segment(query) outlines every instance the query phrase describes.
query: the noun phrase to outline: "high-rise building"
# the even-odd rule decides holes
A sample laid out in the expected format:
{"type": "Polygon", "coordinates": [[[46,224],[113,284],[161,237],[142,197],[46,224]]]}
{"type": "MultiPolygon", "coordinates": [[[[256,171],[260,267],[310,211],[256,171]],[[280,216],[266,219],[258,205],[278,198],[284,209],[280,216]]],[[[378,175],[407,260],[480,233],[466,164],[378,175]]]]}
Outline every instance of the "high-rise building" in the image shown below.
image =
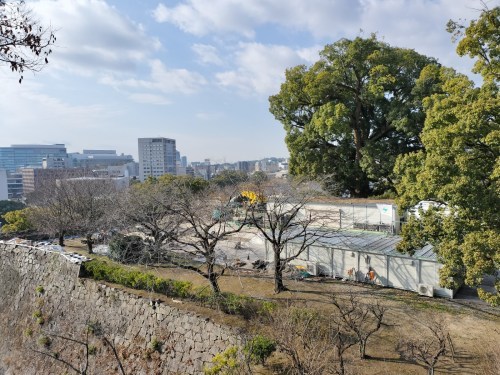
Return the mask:
{"type": "Polygon", "coordinates": [[[156,138],[139,138],[138,141],[139,165],[139,177],[142,182],[148,177],[158,177],[167,174],[176,175],[176,144],[175,140],[161,137],[156,138]]]}
{"type": "Polygon", "coordinates": [[[67,158],[67,152],[64,144],[44,145],[27,145],[13,145],[9,147],[0,147],[0,168],[5,169],[10,172],[15,172],[21,168],[30,167],[42,167],[43,158],[53,157],[54,158],[67,158]]]}
{"type": "Polygon", "coordinates": [[[7,175],[7,171],[4,169],[0,169],[0,200],[8,200],[8,190],[7,175]]]}

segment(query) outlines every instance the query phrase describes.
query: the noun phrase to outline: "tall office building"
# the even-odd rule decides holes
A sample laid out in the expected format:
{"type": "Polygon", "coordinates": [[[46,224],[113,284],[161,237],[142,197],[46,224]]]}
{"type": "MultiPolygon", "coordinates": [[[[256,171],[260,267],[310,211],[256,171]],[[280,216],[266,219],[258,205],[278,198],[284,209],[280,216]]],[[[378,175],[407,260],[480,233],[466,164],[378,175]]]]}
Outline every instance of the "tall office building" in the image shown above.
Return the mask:
{"type": "Polygon", "coordinates": [[[53,157],[51,158],[67,158],[67,152],[64,144],[44,145],[27,145],[13,145],[10,147],[0,147],[0,168],[5,169],[10,172],[15,172],[21,168],[30,167],[42,167],[43,158],[53,157]]]}
{"type": "Polygon", "coordinates": [[[160,137],[158,138],[139,138],[138,141],[139,165],[139,177],[142,182],[148,177],[158,177],[167,174],[176,175],[176,143],[174,139],[160,137]]]}

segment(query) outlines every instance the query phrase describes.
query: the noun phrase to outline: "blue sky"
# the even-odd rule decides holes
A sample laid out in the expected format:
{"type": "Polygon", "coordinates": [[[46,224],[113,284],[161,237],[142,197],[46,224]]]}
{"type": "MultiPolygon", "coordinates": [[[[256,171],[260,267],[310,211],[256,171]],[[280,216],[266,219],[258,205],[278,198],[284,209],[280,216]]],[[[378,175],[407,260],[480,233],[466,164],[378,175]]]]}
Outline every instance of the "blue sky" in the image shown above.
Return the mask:
{"type": "MultiPolygon", "coordinates": [[[[412,48],[464,73],[470,72],[471,60],[457,57],[445,25],[449,19],[473,19],[478,17],[481,3],[477,0],[166,0],[27,0],[39,21],[56,29],[57,40],[49,65],[37,74],[26,73],[22,85],[17,84],[18,77],[5,66],[0,66],[0,146],[25,143],[65,143],[70,153],[87,149],[115,149],[120,153],[137,155],[137,138],[160,136],[177,139],[177,149],[192,162],[209,158],[214,162],[261,159],[270,156],[287,157],[283,128],[268,111],[268,97],[278,92],[286,68],[301,64],[312,65],[325,44],[374,32],[391,45],[412,48]]],[[[499,5],[499,0],[485,1],[490,8],[499,5]]]]}

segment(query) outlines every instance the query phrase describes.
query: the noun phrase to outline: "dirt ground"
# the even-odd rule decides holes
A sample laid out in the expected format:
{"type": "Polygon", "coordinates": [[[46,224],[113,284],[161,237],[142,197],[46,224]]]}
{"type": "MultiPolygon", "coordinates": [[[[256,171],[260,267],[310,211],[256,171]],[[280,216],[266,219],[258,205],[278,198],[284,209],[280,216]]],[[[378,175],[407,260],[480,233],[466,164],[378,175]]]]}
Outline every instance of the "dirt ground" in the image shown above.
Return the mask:
{"type": "MultiPolygon", "coordinates": [[[[500,309],[488,307],[484,303],[473,301],[468,298],[453,300],[423,297],[414,293],[388,288],[356,283],[351,283],[325,278],[312,278],[301,281],[285,280],[289,291],[276,295],[273,291],[273,280],[270,274],[246,270],[234,270],[220,278],[221,290],[272,301],[279,300],[288,300],[299,306],[317,309],[326,314],[332,311],[331,295],[335,294],[339,298],[343,298],[351,291],[365,301],[378,301],[387,308],[387,324],[368,341],[367,353],[371,358],[367,360],[356,359],[356,347],[352,348],[347,366],[348,374],[403,374],[427,374],[426,370],[420,366],[401,360],[395,349],[395,343],[402,337],[423,335],[428,331],[422,322],[431,319],[442,319],[448,324],[454,355],[450,353],[438,364],[435,374],[477,374],[486,375],[500,374],[500,309]]],[[[176,307],[198,312],[207,315],[219,322],[246,328],[250,330],[265,330],[265,327],[255,326],[236,317],[202,308],[191,302],[185,301],[181,304],[175,303],[176,307]]],[[[196,287],[208,286],[206,280],[193,272],[172,268],[149,267],[147,270],[162,277],[190,281],[196,287]]],[[[85,252],[77,241],[69,242],[66,251],[85,252]]],[[[159,298],[166,303],[173,303],[167,298],[142,292],[138,292],[151,298],[159,298]]],[[[272,372],[262,370],[261,374],[269,374],[272,372]]]]}

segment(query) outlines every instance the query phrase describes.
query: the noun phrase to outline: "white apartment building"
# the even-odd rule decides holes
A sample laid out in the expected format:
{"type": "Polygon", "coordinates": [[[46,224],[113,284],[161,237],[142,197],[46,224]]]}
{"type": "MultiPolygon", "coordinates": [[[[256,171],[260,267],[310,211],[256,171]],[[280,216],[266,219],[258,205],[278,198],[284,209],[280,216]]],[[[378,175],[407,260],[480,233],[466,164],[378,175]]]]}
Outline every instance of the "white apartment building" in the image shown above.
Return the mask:
{"type": "Polygon", "coordinates": [[[176,175],[176,140],[160,137],[159,137],[157,138],[139,138],[138,141],[139,165],[139,175],[140,181],[144,181],[148,177],[158,177],[167,174],[176,175]]]}

